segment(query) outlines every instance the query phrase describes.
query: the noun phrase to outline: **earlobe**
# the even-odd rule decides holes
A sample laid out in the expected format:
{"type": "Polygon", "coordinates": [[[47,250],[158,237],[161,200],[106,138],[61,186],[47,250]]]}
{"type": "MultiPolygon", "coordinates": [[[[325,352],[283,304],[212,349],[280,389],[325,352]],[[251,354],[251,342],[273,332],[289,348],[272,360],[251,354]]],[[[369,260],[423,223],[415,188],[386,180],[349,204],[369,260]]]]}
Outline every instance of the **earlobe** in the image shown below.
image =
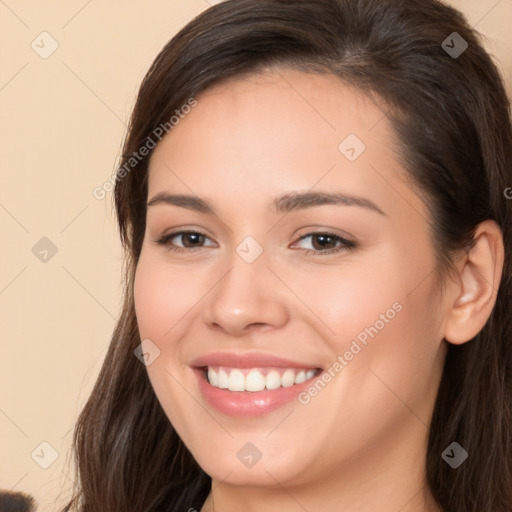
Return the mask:
{"type": "Polygon", "coordinates": [[[475,245],[463,259],[457,265],[459,273],[459,283],[454,301],[447,315],[444,337],[448,342],[455,344],[462,344],[474,338],[482,329],[490,316],[495,303],[503,269],[504,256],[503,238],[501,228],[493,221],[487,220],[479,224],[475,232],[475,245]]]}

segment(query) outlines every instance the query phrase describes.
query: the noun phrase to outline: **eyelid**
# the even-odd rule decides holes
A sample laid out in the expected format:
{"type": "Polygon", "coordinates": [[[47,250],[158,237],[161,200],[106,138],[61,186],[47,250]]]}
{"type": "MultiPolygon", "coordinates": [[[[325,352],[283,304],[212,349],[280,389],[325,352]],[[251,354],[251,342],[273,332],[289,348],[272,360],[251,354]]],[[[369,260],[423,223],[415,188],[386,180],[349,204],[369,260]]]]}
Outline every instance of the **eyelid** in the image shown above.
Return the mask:
{"type": "MultiPolygon", "coordinates": [[[[185,228],[181,228],[176,231],[172,231],[168,233],[164,232],[163,234],[152,240],[155,243],[161,245],[169,245],[169,241],[174,238],[179,236],[183,236],[189,234],[195,234],[203,236],[209,240],[212,240],[209,235],[197,229],[185,228]]],[[[189,248],[176,246],[180,249],[191,251],[204,248],[202,246],[198,247],[194,248],[195,247],[189,248]]],[[[210,247],[211,245],[205,246],[210,247]]]]}
{"type": "Polygon", "coordinates": [[[331,232],[327,230],[320,230],[316,231],[310,232],[300,236],[298,240],[294,244],[294,245],[303,240],[311,237],[323,235],[332,238],[337,242],[342,245],[336,248],[322,250],[308,249],[302,249],[302,251],[311,252],[315,255],[325,255],[337,253],[341,250],[352,250],[358,247],[358,243],[355,241],[335,233],[331,232]]]}
{"type": "Polygon", "coordinates": [[[159,240],[166,238],[170,238],[181,234],[192,233],[204,236],[213,241],[213,237],[208,233],[208,231],[202,228],[198,228],[192,225],[184,225],[162,230],[155,233],[153,241],[156,242],[159,240]]]}
{"type": "Polygon", "coordinates": [[[297,231],[299,234],[299,238],[305,235],[314,234],[327,234],[345,239],[345,240],[350,241],[356,242],[356,238],[346,231],[340,229],[317,224],[318,225],[309,225],[304,227],[297,231]]]}

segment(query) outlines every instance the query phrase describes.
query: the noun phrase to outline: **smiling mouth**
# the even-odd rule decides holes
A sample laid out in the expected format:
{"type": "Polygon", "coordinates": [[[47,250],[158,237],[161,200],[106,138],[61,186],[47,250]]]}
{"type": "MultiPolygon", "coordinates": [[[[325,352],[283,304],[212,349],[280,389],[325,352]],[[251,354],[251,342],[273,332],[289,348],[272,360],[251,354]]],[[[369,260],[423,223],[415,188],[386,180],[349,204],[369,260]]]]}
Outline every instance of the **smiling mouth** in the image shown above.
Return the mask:
{"type": "Polygon", "coordinates": [[[253,392],[283,388],[288,388],[314,378],[323,371],[321,368],[291,368],[275,367],[253,368],[235,368],[220,366],[208,366],[200,368],[204,378],[213,387],[229,391],[240,392],[253,392]]]}

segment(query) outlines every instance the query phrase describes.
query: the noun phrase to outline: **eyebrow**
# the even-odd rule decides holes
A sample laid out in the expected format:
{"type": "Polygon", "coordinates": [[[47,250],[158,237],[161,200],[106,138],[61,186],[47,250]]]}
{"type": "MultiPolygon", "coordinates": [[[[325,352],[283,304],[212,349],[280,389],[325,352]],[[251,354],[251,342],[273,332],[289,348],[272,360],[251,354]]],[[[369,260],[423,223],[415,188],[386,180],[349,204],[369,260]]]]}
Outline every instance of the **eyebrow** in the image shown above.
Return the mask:
{"type": "MultiPolygon", "coordinates": [[[[358,196],[342,193],[310,192],[300,193],[294,192],[275,198],[272,204],[272,211],[277,214],[326,205],[349,206],[358,206],[378,213],[384,216],[388,216],[375,203],[368,199],[358,196]]],[[[207,214],[216,215],[214,208],[208,202],[196,196],[180,194],[171,194],[164,192],[159,192],[147,204],[148,207],[160,204],[165,204],[177,206],[207,214]]]]}

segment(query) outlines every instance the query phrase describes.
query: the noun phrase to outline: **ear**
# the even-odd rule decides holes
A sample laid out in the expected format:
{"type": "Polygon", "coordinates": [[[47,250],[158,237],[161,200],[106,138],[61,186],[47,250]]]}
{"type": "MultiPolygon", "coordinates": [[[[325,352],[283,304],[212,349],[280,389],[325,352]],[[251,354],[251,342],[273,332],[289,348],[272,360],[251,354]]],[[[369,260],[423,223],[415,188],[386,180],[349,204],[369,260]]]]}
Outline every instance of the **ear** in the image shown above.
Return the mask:
{"type": "Polygon", "coordinates": [[[451,308],[447,313],[444,336],[447,341],[454,344],[462,344],[474,338],[482,329],[486,323],[495,304],[503,269],[504,257],[503,235],[499,226],[493,220],[487,220],[478,225],[474,235],[475,245],[457,264],[459,282],[453,289],[453,298],[451,308]]]}

